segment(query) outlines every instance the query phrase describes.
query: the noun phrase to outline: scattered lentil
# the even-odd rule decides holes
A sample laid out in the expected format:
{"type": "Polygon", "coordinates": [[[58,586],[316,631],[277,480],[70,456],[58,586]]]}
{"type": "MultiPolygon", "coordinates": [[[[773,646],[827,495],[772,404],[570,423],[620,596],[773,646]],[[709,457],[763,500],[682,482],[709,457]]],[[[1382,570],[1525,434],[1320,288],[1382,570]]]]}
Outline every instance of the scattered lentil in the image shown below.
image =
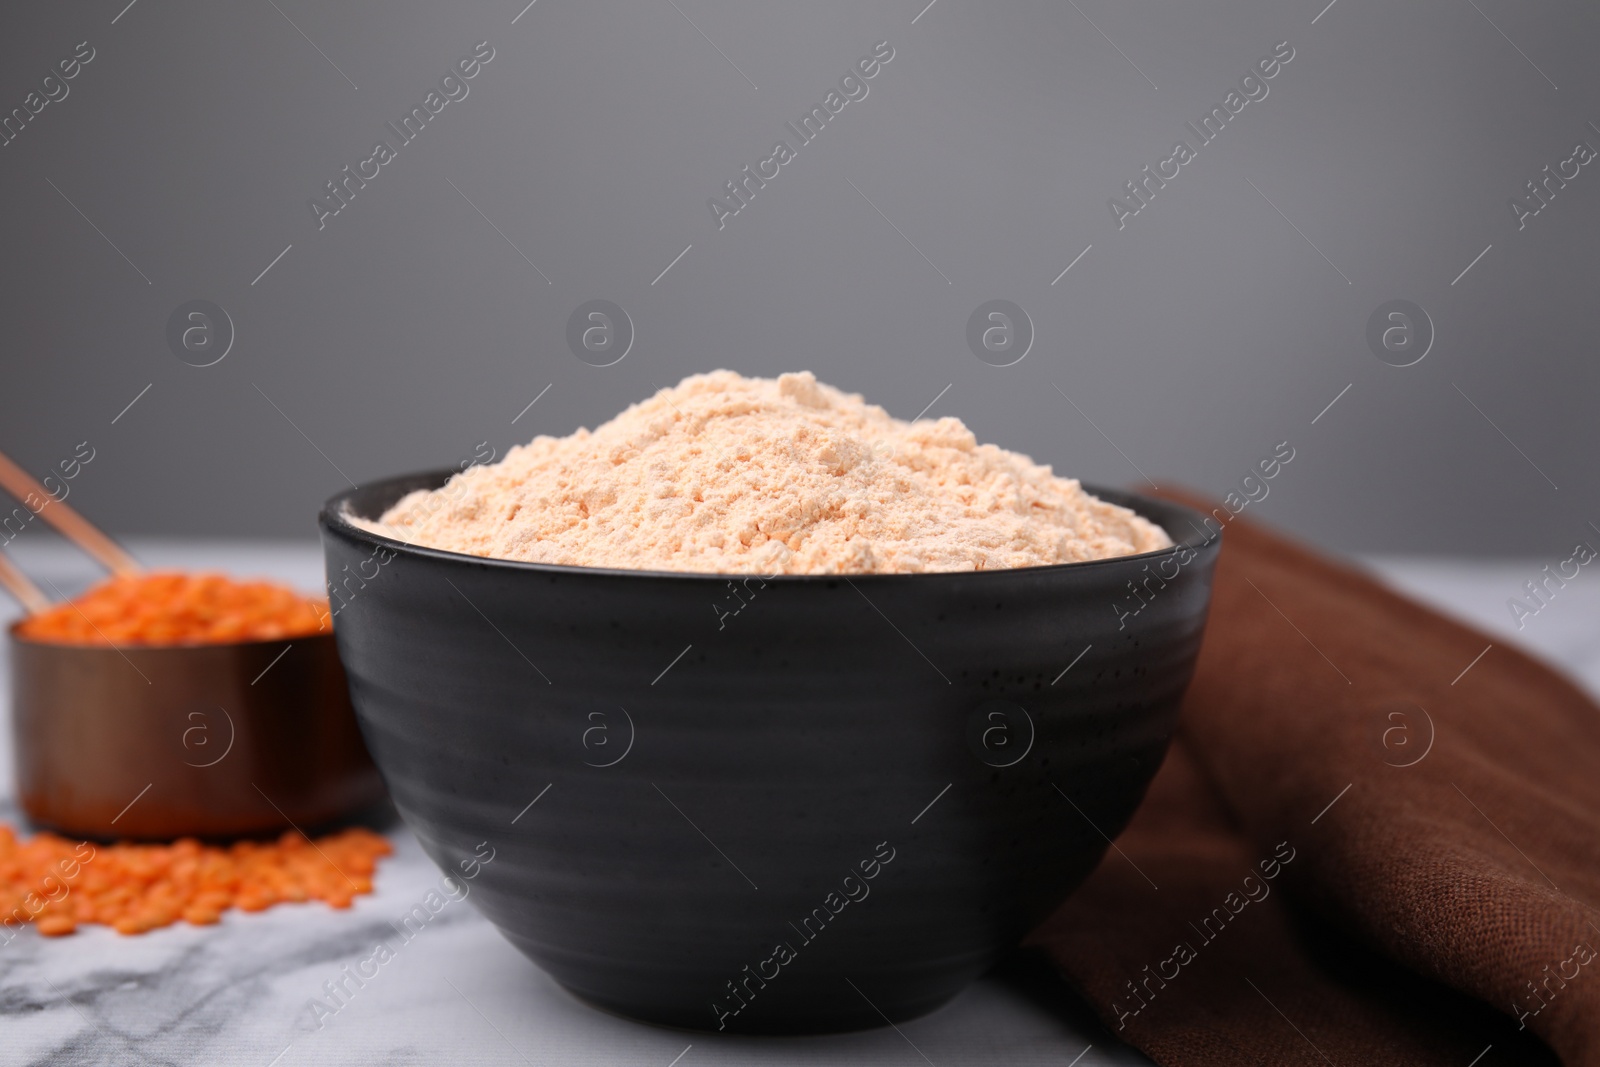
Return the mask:
{"type": "Polygon", "coordinates": [[[0,822],[0,925],[9,927],[32,921],[41,935],[70,935],[79,924],[98,923],[131,935],[183,921],[196,925],[215,924],[231,907],[253,913],[281,903],[321,900],[335,908],[349,908],[355,896],[371,892],[378,858],[393,851],[384,837],[364,828],[347,829],[312,841],[290,830],[274,842],[239,841],[227,846],[205,845],[191,838],[165,845],[121,843],[97,846],[42,832],[22,842],[10,827],[0,822]]]}

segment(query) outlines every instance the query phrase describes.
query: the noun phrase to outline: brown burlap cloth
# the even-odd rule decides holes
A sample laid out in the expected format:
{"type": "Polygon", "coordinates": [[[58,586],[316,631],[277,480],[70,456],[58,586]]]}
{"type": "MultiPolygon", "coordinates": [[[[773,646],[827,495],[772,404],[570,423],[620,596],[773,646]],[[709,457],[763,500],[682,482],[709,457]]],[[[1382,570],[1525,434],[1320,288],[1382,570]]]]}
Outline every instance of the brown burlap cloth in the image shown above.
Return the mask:
{"type": "MultiPolygon", "coordinates": [[[[1115,1035],[1164,1065],[1496,1065],[1522,1063],[1600,1064],[1600,708],[1570,682],[1514,649],[1434,613],[1359,572],[1242,519],[1226,525],[1207,634],[1173,747],[1144,804],[1085,886],[1032,935],[1115,1035]]],[[[1165,494],[1208,511],[1213,505],[1179,492],[1165,494]]]]}

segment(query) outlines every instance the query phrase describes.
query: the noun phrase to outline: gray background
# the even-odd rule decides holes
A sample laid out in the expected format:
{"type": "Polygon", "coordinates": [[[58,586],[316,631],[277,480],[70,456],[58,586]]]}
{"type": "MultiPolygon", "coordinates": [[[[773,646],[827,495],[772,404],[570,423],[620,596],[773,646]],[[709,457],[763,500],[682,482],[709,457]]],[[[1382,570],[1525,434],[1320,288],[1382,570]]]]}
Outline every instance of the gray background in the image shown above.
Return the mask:
{"type": "Polygon", "coordinates": [[[10,110],[83,39],[98,55],[0,156],[0,287],[5,333],[0,446],[40,476],[87,439],[97,456],[72,484],[71,502],[116,533],[310,537],[318,503],[347,482],[462,461],[485,439],[496,447],[597,422],[685,374],[722,367],[761,375],[806,368],[903,416],[958,414],[977,434],[1088,480],[1135,484],[1141,471],[1222,494],[1285,439],[1298,453],[1252,512],[1337,549],[1524,554],[1563,560],[1599,514],[1595,285],[1598,167],[1591,165],[1519,233],[1506,199],[1596,132],[1600,11],[1577,0],[1357,0],[975,4],[968,0],[762,4],[691,0],[582,4],[570,0],[418,2],[99,0],[10,11],[0,45],[0,109],[10,110]],[[720,233],[705,202],[882,39],[897,52],[869,87],[720,233]],[[1230,127],[1119,233],[1106,202],[1284,39],[1297,55],[1230,127]],[[471,86],[319,233],[306,201],[378,139],[481,39],[497,52],[471,86]],[[1363,340],[1368,314],[1392,297],[1417,301],[1438,329],[1428,357],[1403,370],[1380,363],[1363,340]],[[603,370],[578,361],[564,342],[568,314],[595,297],[624,306],[639,336],[626,360],[603,370]],[[1014,300],[1032,316],[1038,341],[1017,366],[991,368],[966,348],[966,317],[989,298],[1014,300]],[[194,297],[222,305],[238,329],[228,358],[206,369],[180,363],[164,340],[168,313],[194,297]]]}

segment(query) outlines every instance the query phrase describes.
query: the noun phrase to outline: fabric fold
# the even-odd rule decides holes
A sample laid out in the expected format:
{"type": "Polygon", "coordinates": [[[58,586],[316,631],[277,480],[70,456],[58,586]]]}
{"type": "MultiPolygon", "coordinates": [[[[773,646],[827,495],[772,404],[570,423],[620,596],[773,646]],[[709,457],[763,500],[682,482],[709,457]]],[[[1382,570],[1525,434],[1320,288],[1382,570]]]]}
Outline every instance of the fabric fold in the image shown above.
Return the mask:
{"type": "Polygon", "coordinates": [[[1490,1048],[1481,1063],[1554,1062],[1537,1035],[1569,1065],[1600,1065],[1600,709],[1572,683],[1539,662],[1403,597],[1367,575],[1181,491],[1162,493],[1212,513],[1226,525],[1208,631],[1174,745],[1138,814],[1088,883],[1033,935],[1114,1032],[1163,1064],[1467,1064],[1490,1048]]]}

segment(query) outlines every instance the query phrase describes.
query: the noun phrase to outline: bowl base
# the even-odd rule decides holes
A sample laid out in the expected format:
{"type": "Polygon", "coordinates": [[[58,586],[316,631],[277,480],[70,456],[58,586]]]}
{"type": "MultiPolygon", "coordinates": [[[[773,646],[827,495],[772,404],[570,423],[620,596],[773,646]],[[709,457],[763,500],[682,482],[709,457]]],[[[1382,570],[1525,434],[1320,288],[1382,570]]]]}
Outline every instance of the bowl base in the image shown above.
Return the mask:
{"type": "Polygon", "coordinates": [[[916,1001],[900,1001],[888,1004],[874,1000],[875,1007],[860,999],[859,1008],[829,1004],[818,1004],[809,1008],[803,1003],[785,1004],[781,1009],[758,1013],[755,1004],[739,1015],[726,1017],[724,1027],[719,1030],[713,1012],[687,1012],[677,1009],[613,1001],[561,984],[564,991],[587,1006],[628,1021],[689,1033],[721,1033],[733,1035],[772,1037],[817,1036],[865,1031],[908,1022],[936,1011],[954,999],[959,990],[916,1001]]]}

